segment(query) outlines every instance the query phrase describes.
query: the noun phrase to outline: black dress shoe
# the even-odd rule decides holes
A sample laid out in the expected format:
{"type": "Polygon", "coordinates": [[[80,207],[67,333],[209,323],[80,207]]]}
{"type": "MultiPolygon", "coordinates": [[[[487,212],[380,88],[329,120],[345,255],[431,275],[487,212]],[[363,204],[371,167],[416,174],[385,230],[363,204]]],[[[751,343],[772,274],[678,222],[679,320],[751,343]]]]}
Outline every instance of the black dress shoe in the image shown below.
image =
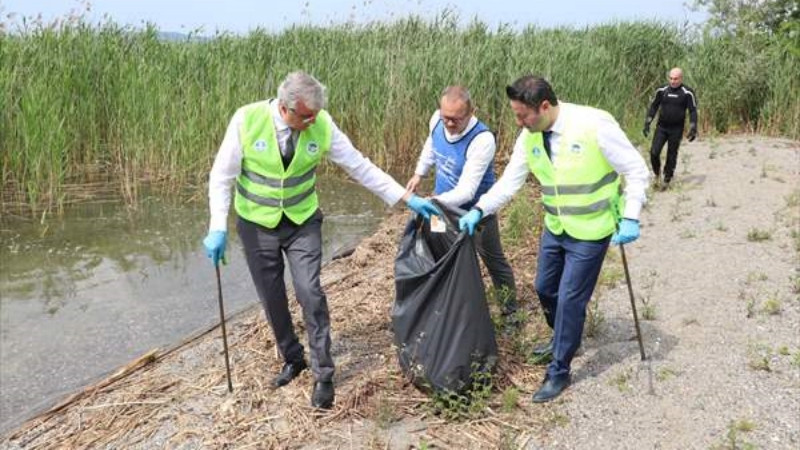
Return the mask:
{"type": "Polygon", "coordinates": [[[547,375],[540,389],[533,395],[532,400],[535,403],[541,403],[550,401],[557,397],[570,383],[570,378],[569,374],[564,374],[562,375],[553,376],[547,375]]]}
{"type": "Polygon", "coordinates": [[[333,382],[316,382],[313,390],[311,403],[313,407],[317,408],[328,409],[332,408],[334,401],[334,389],[333,382]]]}
{"type": "Polygon", "coordinates": [[[539,345],[533,348],[531,360],[532,364],[545,364],[549,362],[552,358],[553,352],[553,348],[554,342],[552,337],[547,343],[539,345]]]}
{"type": "Polygon", "coordinates": [[[277,388],[284,386],[291,382],[295,378],[305,369],[307,368],[307,364],[304,359],[294,362],[289,362],[285,363],[281,371],[272,381],[272,386],[277,388]]]}

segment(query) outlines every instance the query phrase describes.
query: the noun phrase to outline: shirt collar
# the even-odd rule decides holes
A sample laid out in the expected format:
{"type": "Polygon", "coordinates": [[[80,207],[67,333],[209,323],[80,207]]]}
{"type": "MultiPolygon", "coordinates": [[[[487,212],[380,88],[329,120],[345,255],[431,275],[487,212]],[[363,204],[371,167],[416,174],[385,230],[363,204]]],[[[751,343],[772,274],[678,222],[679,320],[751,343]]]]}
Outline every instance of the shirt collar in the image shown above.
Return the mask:
{"type": "Polygon", "coordinates": [[[563,102],[559,102],[559,113],[556,119],[552,125],[549,130],[544,131],[550,131],[557,135],[559,135],[563,133],[565,122],[563,118],[564,108],[565,104],[563,102]]]}
{"type": "Polygon", "coordinates": [[[278,107],[279,103],[277,99],[271,99],[269,103],[271,110],[273,121],[276,131],[281,132],[286,130],[290,128],[289,127],[282,118],[278,107]]]}

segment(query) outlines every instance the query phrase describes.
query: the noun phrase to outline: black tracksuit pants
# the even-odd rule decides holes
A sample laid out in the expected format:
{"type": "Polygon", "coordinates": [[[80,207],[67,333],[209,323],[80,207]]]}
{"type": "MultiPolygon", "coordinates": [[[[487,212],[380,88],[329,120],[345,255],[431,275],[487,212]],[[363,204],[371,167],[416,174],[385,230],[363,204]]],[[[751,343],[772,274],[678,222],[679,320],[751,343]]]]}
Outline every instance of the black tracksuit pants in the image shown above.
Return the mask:
{"type": "Polygon", "coordinates": [[[667,155],[663,173],[664,175],[664,181],[669,182],[673,177],[677,162],[678,149],[683,135],[683,126],[665,126],[658,124],[653,137],[650,154],[652,169],[657,179],[661,173],[661,154],[664,144],[667,143],[667,155]]]}

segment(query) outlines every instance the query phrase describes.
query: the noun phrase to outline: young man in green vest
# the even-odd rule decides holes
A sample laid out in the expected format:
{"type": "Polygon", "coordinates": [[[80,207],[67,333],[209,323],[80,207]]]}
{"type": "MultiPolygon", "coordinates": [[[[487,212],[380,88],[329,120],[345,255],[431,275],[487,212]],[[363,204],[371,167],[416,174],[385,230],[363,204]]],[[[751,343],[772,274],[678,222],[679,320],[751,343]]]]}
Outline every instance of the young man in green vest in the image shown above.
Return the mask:
{"type": "Polygon", "coordinates": [[[549,344],[534,350],[535,355],[551,357],[543,385],[533,396],[533,402],[546,402],[558,396],[570,383],[570,364],[580,345],[587,308],[609,244],[631,243],[639,237],[639,213],[646,200],[645,192],[649,179],[649,172],[645,162],[611,115],[604,111],[585,106],[560,102],[546,79],[529,75],[519,79],[505,89],[518,125],[524,128],[516,140],[511,158],[500,179],[460,221],[460,227],[473,233],[482,216],[494,213],[504,205],[524,183],[529,172],[533,173],[540,183],[545,216],[545,227],[541,239],[535,286],[548,324],[554,333],[549,344]],[[624,196],[620,179],[620,173],[625,179],[624,196]]]}
{"type": "Polygon", "coordinates": [[[284,254],[288,261],[297,300],[301,305],[308,335],[312,370],[315,380],[311,398],[312,407],[331,408],[334,401],[334,365],[330,351],[330,324],[327,300],[320,284],[322,215],[316,191],[316,167],[325,156],[344,169],[350,176],[391,205],[403,199],[411,209],[427,218],[438,211],[430,202],[410,193],[361,154],[324,109],[326,101],[325,87],[310,75],[303,72],[293,72],[279,85],[277,98],[246,105],[236,111],[229,125],[211,171],[209,181],[210,227],[203,244],[215,267],[224,257],[227,233],[227,219],[231,198],[231,187],[235,184],[234,204],[237,215],[237,229],[254,283],[284,361],[283,369],[272,381],[273,387],[281,387],[289,383],[307,367],[304,352],[292,324],[284,282],[284,254]]]}

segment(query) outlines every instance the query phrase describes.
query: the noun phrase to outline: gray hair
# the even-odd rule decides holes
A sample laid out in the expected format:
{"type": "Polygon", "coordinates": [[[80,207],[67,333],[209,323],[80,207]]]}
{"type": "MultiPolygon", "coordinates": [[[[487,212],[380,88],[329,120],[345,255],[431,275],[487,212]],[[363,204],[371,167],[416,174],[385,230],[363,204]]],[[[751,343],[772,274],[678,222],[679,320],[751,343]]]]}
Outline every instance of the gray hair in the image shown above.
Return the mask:
{"type": "Polygon", "coordinates": [[[290,72],[278,88],[278,98],[287,108],[295,108],[298,101],[302,101],[308,109],[319,110],[325,107],[327,102],[326,89],[319,81],[309,74],[302,71],[290,72]]]}
{"type": "Polygon", "coordinates": [[[460,100],[464,102],[471,111],[472,107],[471,96],[469,90],[462,86],[456,85],[448,86],[442,90],[441,94],[440,99],[446,98],[449,100],[460,100]]]}

